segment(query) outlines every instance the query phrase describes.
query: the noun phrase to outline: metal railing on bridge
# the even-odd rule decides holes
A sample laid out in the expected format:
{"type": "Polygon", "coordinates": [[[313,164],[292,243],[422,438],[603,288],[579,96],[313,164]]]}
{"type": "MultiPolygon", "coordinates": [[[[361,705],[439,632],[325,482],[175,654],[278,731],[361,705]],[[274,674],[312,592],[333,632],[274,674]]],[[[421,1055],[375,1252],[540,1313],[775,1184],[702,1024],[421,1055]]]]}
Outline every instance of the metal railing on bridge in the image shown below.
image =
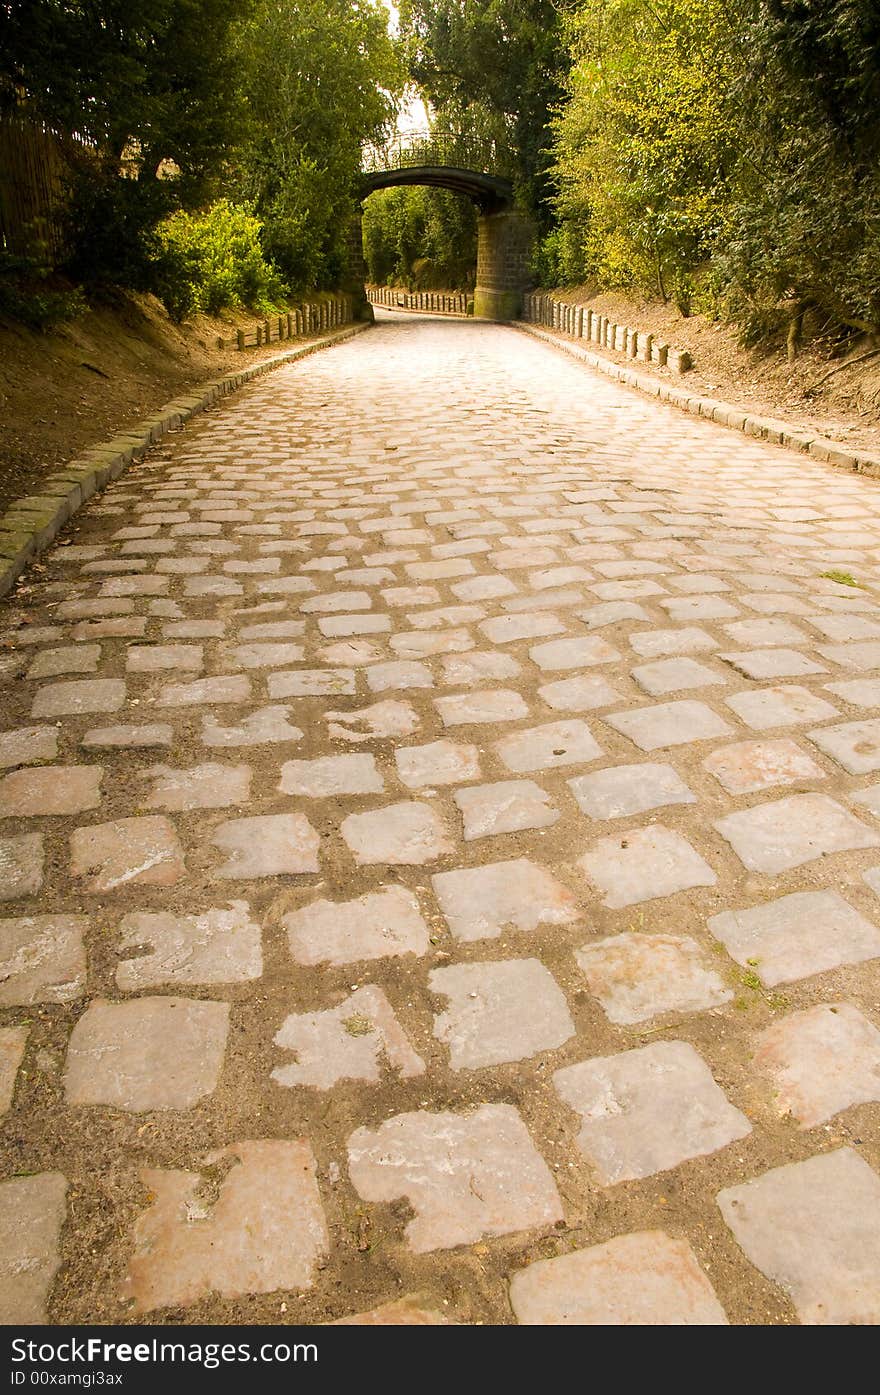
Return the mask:
{"type": "Polygon", "coordinates": [[[397,134],[384,144],[365,146],[362,155],[362,173],[367,174],[381,173],[415,167],[449,167],[469,170],[496,176],[508,176],[511,172],[509,155],[495,140],[477,135],[443,131],[413,131],[397,134]]]}

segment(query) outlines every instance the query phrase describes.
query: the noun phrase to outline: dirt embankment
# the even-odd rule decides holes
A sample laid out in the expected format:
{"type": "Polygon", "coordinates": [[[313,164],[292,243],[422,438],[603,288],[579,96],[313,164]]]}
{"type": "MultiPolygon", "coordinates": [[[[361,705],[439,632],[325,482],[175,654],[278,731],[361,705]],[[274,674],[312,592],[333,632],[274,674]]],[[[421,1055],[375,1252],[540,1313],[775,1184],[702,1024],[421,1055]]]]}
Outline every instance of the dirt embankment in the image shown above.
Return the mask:
{"type": "Polygon", "coordinates": [[[40,481],[84,449],[130,426],[191,386],[277,352],[285,345],[241,351],[217,349],[217,337],[231,337],[237,324],[252,327],[254,315],[217,320],[203,317],[184,327],[175,324],[154,297],[120,295],[75,320],[46,332],[37,332],[0,318],[0,511],[16,498],[36,491],[40,481]]]}
{"type": "MultiPolygon", "coordinates": [[[[830,358],[830,344],[819,339],[805,345],[791,364],[787,361],[784,347],[748,349],[739,344],[735,328],[695,315],[685,318],[673,307],[657,301],[641,301],[610,294],[594,294],[588,286],[552,291],[558,299],[586,305],[623,325],[655,332],[672,345],[690,351],[695,365],[681,382],[696,393],[717,398],[762,415],[785,419],[798,426],[851,446],[880,452],[880,354],[859,363],[854,361],[878,346],[865,341],[855,344],[845,358],[830,358]]],[[[624,362],[623,356],[603,349],[603,355],[624,362]]]]}

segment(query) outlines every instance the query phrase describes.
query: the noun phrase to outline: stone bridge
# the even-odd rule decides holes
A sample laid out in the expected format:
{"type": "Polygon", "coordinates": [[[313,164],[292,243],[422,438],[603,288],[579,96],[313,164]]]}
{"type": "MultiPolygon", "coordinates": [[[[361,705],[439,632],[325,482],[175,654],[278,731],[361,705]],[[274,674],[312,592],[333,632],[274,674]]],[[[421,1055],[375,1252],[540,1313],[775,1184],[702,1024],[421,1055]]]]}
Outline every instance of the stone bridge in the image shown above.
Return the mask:
{"type": "MultiPolygon", "coordinates": [[[[514,205],[513,186],[503,158],[494,142],[452,133],[414,132],[398,135],[383,146],[369,146],[364,153],[360,191],[362,200],[381,188],[415,185],[445,188],[464,195],[475,204],[478,214],[478,244],[474,312],[477,317],[500,321],[516,318],[521,311],[522,295],[528,284],[528,260],[532,231],[527,219],[514,205]]],[[[352,228],[350,251],[350,278],[352,290],[363,291],[363,265],[360,217],[352,228]]]]}

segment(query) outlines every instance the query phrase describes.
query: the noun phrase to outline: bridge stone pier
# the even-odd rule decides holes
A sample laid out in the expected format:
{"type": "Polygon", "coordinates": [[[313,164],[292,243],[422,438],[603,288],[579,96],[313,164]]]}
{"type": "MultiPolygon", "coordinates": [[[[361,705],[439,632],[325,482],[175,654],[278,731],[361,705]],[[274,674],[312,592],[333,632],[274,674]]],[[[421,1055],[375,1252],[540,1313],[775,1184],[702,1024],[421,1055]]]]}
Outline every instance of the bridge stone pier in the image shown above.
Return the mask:
{"type": "Polygon", "coordinates": [[[510,207],[479,214],[478,221],[477,273],[474,295],[474,316],[501,322],[514,319],[520,316],[524,291],[529,288],[529,256],[532,239],[532,228],[528,219],[516,208],[510,207]]]}
{"type": "MultiPolygon", "coordinates": [[[[378,189],[408,185],[425,185],[450,189],[469,198],[478,210],[478,239],[474,313],[476,317],[500,322],[517,318],[521,312],[523,293],[530,287],[529,254],[534,233],[529,218],[515,206],[512,181],[499,168],[493,144],[455,135],[412,133],[369,152],[361,182],[362,201],[378,189]]],[[[349,247],[348,279],[343,288],[362,300],[361,318],[372,317],[363,287],[364,273],[360,215],[354,221],[349,247]]]]}

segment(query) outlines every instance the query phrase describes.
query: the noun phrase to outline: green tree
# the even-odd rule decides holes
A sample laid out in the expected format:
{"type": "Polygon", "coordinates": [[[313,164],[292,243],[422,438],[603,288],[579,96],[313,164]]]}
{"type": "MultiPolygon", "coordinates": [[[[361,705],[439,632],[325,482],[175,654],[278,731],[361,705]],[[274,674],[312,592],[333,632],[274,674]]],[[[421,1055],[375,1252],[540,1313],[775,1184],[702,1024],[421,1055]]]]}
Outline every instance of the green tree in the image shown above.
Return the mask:
{"type": "Polygon", "coordinates": [[[12,0],[0,10],[0,96],[7,105],[21,103],[48,126],[75,138],[68,147],[74,159],[73,263],[84,274],[101,273],[122,280],[143,280],[148,274],[149,253],[144,235],[165,212],[178,206],[193,206],[222,181],[225,164],[239,137],[241,104],[231,39],[234,26],[249,9],[247,0],[120,0],[12,0]]]}
{"type": "Polygon", "coordinates": [[[555,175],[558,187],[557,209],[563,230],[551,244],[549,271],[561,272],[566,280],[592,276],[602,285],[652,289],[664,298],[673,293],[684,313],[690,308],[693,272],[707,260],[724,219],[729,199],[729,177],[736,153],[725,103],[731,80],[729,30],[724,0],[585,0],[569,18],[568,31],[573,64],[568,83],[568,100],[555,120],[555,175]]]}
{"type": "Polygon", "coordinates": [[[735,0],[735,76],[728,112],[739,154],[735,195],[717,261],[732,313],[743,323],[748,337],[757,338],[786,328],[790,355],[796,351],[805,314],[811,316],[817,329],[843,326],[850,331],[880,333],[880,7],[869,0],[735,0]]]}
{"type": "Polygon", "coordinates": [[[560,100],[567,63],[558,5],[552,0],[403,0],[400,11],[401,33],[406,46],[411,77],[436,111],[438,125],[494,138],[509,153],[521,199],[540,219],[547,217],[550,109],[560,100]]]}
{"type": "Polygon", "coordinates": [[[403,187],[377,191],[366,201],[363,219],[364,251],[369,281],[375,284],[404,285],[410,288],[435,289],[466,289],[473,286],[476,262],[476,213],[470,201],[445,189],[403,187]]]}
{"type": "Polygon", "coordinates": [[[356,201],[362,144],[380,139],[392,128],[404,75],[387,28],[387,10],[366,0],[257,0],[250,19],[240,34],[239,59],[246,78],[249,123],[234,183],[239,196],[252,205],[264,225],[264,246],[292,287],[303,289],[331,283],[338,274],[346,233],[356,201]]]}

